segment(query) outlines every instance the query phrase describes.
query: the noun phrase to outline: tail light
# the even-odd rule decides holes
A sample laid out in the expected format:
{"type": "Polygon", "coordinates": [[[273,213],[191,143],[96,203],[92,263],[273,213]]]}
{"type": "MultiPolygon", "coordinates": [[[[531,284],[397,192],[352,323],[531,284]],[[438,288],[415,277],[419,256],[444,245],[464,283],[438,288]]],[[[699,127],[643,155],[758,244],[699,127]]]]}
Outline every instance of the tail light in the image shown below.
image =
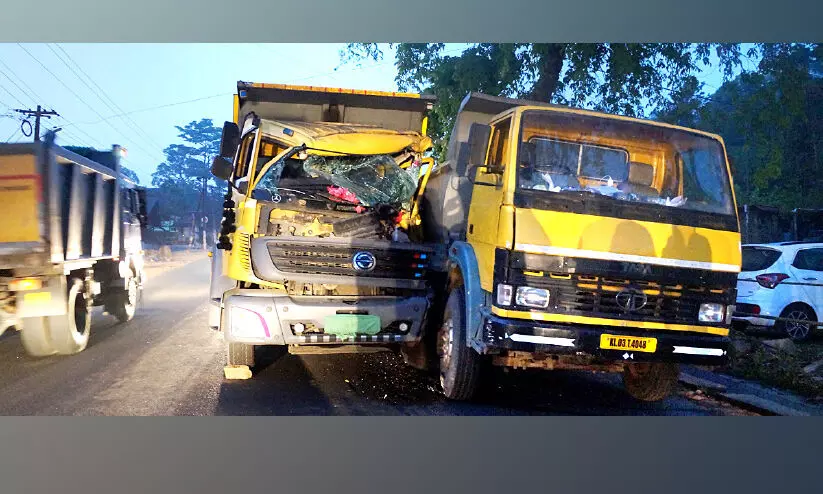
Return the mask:
{"type": "Polygon", "coordinates": [[[771,273],[769,274],[763,274],[756,276],[756,281],[762,286],[766,288],[773,289],[780,283],[785,280],[789,278],[789,276],[785,274],[779,273],[771,273]]]}

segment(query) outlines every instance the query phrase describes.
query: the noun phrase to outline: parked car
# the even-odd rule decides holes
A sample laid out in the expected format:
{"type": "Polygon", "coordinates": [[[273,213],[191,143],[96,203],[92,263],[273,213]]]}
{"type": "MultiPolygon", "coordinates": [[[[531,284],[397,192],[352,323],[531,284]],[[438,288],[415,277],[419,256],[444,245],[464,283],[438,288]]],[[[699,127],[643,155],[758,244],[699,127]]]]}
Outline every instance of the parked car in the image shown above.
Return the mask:
{"type": "Polygon", "coordinates": [[[765,328],[772,327],[796,341],[807,340],[813,333],[817,323],[823,315],[823,243],[811,242],[783,242],[767,244],[751,244],[742,246],[742,270],[738,277],[737,298],[734,321],[739,324],[765,328]],[[776,321],[763,316],[785,318],[794,321],[776,321]]]}

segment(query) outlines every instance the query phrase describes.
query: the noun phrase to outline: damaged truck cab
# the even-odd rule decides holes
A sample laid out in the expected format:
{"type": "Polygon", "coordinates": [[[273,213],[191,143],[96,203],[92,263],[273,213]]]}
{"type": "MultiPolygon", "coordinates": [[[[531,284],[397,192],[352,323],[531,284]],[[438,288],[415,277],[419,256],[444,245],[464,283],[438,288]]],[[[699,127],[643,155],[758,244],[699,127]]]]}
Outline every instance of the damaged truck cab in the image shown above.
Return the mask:
{"type": "Polygon", "coordinates": [[[378,350],[392,346],[413,345],[419,340],[432,297],[430,278],[439,248],[423,243],[417,203],[434,162],[425,156],[433,144],[425,134],[427,112],[434,100],[420,95],[246,83],[240,81],[235,99],[235,121],[225,123],[220,155],[213,163],[213,174],[229,183],[219,241],[213,256],[210,326],[223,332],[227,348],[226,378],[250,378],[256,345],[285,345],[291,353],[338,353],[378,350]]]}
{"type": "Polygon", "coordinates": [[[423,203],[427,241],[449,244],[447,270],[449,277],[444,320],[436,336],[441,379],[447,397],[466,400],[476,391],[481,364],[488,363],[509,367],[622,372],[627,391],[637,399],[653,401],[665,398],[677,380],[679,362],[714,366],[726,360],[729,328],[741,258],[739,226],[725,146],[719,136],[659,123],[539,103],[471,93],[461,104],[449,145],[447,162],[430,179],[423,203]]]}

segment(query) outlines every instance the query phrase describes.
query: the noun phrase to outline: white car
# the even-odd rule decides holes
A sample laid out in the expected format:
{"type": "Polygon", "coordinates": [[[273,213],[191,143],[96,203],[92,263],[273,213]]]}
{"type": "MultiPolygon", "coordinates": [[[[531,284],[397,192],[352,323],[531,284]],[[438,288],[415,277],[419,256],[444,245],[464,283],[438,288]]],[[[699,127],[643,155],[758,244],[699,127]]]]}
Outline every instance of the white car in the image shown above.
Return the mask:
{"type": "Polygon", "coordinates": [[[818,326],[814,324],[823,318],[823,243],[799,242],[784,242],[768,244],[750,244],[742,246],[742,270],[738,277],[736,306],[733,319],[738,324],[773,328],[798,341],[807,340],[818,326]],[[785,318],[794,321],[776,321],[761,316],[785,318]]]}

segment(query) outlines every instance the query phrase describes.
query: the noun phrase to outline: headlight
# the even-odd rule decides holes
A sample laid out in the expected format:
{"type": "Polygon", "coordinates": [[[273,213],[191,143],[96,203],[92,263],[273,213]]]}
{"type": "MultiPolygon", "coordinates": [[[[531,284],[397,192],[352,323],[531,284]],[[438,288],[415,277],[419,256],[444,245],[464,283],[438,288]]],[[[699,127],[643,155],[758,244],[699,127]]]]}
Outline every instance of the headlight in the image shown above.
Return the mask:
{"type": "Polygon", "coordinates": [[[528,287],[519,287],[516,292],[516,301],[517,305],[538,308],[548,308],[550,295],[548,290],[528,287]]]}
{"type": "Polygon", "coordinates": [[[705,303],[700,305],[698,316],[698,320],[701,322],[720,323],[724,322],[724,307],[722,304],[714,303],[705,303]]]}
{"type": "Polygon", "coordinates": [[[253,311],[239,307],[231,307],[231,332],[232,336],[240,338],[246,338],[261,339],[269,336],[269,330],[262,316],[253,311]]]}
{"type": "Polygon", "coordinates": [[[513,288],[511,285],[502,284],[498,284],[497,289],[497,305],[502,306],[507,306],[511,305],[512,300],[513,288]]]}

